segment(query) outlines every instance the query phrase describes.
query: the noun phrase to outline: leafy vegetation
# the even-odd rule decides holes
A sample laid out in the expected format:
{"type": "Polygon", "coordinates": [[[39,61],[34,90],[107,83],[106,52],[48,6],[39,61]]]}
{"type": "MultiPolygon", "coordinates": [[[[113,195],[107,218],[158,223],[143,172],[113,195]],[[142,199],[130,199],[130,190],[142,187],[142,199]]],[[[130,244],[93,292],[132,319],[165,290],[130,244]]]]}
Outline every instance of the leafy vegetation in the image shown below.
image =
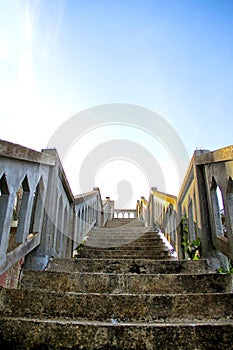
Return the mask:
{"type": "Polygon", "coordinates": [[[200,259],[200,254],[201,242],[200,238],[197,238],[197,239],[190,242],[188,238],[187,237],[183,237],[184,241],[183,239],[182,245],[185,247],[185,251],[190,259],[192,260],[196,260],[200,259]]]}
{"type": "Polygon", "coordinates": [[[182,237],[183,239],[182,244],[184,248],[185,252],[188,256],[189,259],[194,260],[199,260],[201,256],[201,242],[200,238],[198,238],[192,241],[191,242],[188,236],[189,236],[189,231],[187,218],[185,215],[182,219],[181,226],[182,224],[182,233],[183,233],[182,237]]]}
{"type": "Polygon", "coordinates": [[[233,263],[230,259],[229,262],[229,268],[230,269],[226,270],[221,267],[217,270],[218,273],[223,274],[233,274],[233,263]]]}
{"type": "Polygon", "coordinates": [[[75,257],[79,255],[82,250],[85,243],[87,239],[87,237],[85,237],[78,245],[73,253],[73,257],[75,257]]]}

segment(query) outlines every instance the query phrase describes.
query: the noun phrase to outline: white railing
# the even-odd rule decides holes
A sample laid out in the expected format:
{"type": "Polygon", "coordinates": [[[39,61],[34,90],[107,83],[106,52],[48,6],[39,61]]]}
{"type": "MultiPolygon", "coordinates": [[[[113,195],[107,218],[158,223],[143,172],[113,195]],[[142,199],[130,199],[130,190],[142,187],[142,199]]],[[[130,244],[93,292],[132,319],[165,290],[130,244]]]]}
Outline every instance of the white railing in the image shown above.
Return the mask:
{"type": "Polygon", "coordinates": [[[128,219],[135,219],[137,216],[137,211],[134,209],[115,209],[114,212],[114,218],[119,219],[119,218],[128,219]]]}

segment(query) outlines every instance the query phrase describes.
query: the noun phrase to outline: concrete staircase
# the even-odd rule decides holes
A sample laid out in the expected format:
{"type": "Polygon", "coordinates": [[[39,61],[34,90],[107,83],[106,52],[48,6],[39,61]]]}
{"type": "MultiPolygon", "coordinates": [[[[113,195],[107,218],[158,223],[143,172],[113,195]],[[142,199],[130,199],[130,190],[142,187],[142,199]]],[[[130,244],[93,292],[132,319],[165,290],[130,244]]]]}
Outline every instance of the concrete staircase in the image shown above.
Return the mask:
{"type": "Polygon", "coordinates": [[[80,349],[84,350],[131,349],[139,350],[164,349],[200,350],[213,349],[233,349],[233,308],[232,275],[214,273],[205,260],[193,261],[179,261],[174,258],[159,233],[147,232],[141,223],[135,220],[116,219],[104,229],[93,229],[84,246],[80,245],[77,259],[53,259],[45,271],[23,271],[19,289],[13,290],[2,289],[0,293],[0,348],[21,349],[80,349]]]}

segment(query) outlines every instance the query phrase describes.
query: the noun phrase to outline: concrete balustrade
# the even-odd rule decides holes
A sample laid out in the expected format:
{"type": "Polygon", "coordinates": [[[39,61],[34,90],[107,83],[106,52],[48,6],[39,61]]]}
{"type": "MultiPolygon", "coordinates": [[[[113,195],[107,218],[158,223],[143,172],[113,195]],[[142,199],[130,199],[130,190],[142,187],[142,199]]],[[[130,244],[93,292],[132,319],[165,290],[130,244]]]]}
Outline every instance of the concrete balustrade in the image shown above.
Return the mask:
{"type": "Polygon", "coordinates": [[[233,184],[232,180],[233,176],[233,146],[229,146],[212,152],[204,150],[195,150],[179,193],[177,199],[176,197],[165,193],[159,192],[156,188],[152,188],[149,196],[148,203],[143,196],[137,203],[137,215],[140,220],[144,220],[147,227],[160,229],[177,252],[180,259],[187,258],[184,247],[182,243],[185,237],[191,242],[199,238],[201,242],[200,252],[202,258],[207,258],[215,269],[220,266],[226,269],[228,268],[228,258],[233,259],[233,184]]]}
{"type": "Polygon", "coordinates": [[[114,218],[132,219],[138,218],[137,217],[137,211],[133,209],[115,209],[114,212],[114,218]]]}
{"type": "Polygon", "coordinates": [[[114,201],[109,201],[109,207],[106,203],[106,201],[102,201],[100,192],[99,188],[95,188],[92,192],[85,193],[74,197],[74,202],[76,217],[75,215],[74,230],[74,241],[79,242],[83,239],[92,228],[94,226],[101,227],[105,225],[108,220],[111,220],[111,215],[109,215],[113,209],[114,205],[114,201]]]}
{"type": "Polygon", "coordinates": [[[0,275],[23,258],[39,244],[41,240],[44,211],[43,209],[45,204],[50,168],[55,165],[55,160],[48,155],[30,150],[24,147],[3,141],[0,144],[0,238],[0,275]],[[17,193],[22,192],[17,198],[17,193]]]}
{"type": "Polygon", "coordinates": [[[6,285],[8,270],[16,265],[16,276],[20,267],[17,262],[24,263],[24,268],[44,269],[51,257],[65,258],[71,256],[78,243],[82,240],[94,225],[101,226],[113,217],[114,202],[109,200],[102,203],[100,192],[97,187],[90,193],[77,196],[73,195],[58,155],[56,149],[46,149],[41,152],[36,152],[25,147],[4,141],[0,141],[0,284],[6,285]]]}

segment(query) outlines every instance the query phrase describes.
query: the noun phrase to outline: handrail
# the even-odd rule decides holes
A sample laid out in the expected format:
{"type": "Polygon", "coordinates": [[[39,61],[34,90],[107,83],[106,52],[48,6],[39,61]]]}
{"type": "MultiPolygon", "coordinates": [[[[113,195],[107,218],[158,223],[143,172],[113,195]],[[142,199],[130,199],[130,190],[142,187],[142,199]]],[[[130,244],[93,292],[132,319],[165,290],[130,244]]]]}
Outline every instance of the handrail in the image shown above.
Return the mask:
{"type": "Polygon", "coordinates": [[[3,158],[15,159],[32,163],[36,163],[40,164],[51,165],[51,166],[55,165],[55,159],[48,154],[41,152],[36,151],[18,144],[13,143],[3,140],[0,139],[0,157],[3,158]]]}

